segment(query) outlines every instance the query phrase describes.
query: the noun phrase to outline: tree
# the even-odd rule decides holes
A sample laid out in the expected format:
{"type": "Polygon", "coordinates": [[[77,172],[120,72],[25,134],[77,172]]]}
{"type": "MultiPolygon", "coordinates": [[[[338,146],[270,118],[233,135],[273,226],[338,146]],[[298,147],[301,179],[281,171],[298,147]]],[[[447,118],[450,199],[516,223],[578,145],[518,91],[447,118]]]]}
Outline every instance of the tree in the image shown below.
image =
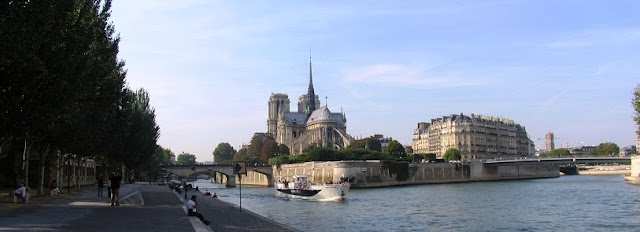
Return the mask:
{"type": "Polygon", "coordinates": [[[400,158],[406,158],[406,156],[407,156],[404,148],[405,147],[396,140],[392,140],[387,147],[385,151],[385,156],[386,156],[393,159],[394,160],[400,158]]]}
{"type": "MultiPolygon", "coordinates": [[[[114,26],[109,22],[111,1],[76,1],[72,0],[50,1],[35,1],[20,0],[0,3],[0,50],[2,54],[0,58],[0,116],[0,159],[4,158],[5,147],[10,143],[25,144],[25,156],[32,147],[39,154],[41,179],[40,190],[47,183],[44,179],[45,167],[48,161],[47,154],[71,154],[79,161],[85,157],[108,157],[113,160],[113,149],[119,147],[114,141],[120,137],[112,132],[122,125],[115,123],[123,94],[125,74],[124,63],[117,58],[119,38],[115,33],[114,26]]],[[[28,178],[28,168],[21,174],[28,178]]]]}
{"type": "Polygon", "coordinates": [[[284,144],[279,144],[278,147],[278,151],[277,155],[279,156],[286,155],[290,155],[290,151],[289,147],[288,147],[284,144]]]}
{"type": "Polygon", "coordinates": [[[632,101],[632,105],[634,108],[635,114],[634,119],[636,123],[637,130],[636,131],[638,137],[640,137],[640,84],[638,84],[634,90],[634,95],[632,101]]]}
{"type": "Polygon", "coordinates": [[[381,148],[381,144],[379,139],[371,137],[362,139],[353,142],[346,148],[351,149],[358,149],[358,148],[370,150],[375,151],[382,151],[381,148]]]}
{"type": "Polygon", "coordinates": [[[222,142],[217,145],[212,154],[215,162],[220,163],[231,163],[233,160],[233,155],[237,152],[230,144],[226,142],[222,142]]]}
{"type": "Polygon", "coordinates": [[[264,160],[265,164],[269,158],[266,158],[267,155],[262,155],[263,149],[263,145],[267,143],[267,141],[271,141],[275,142],[275,140],[271,134],[267,133],[255,133],[251,141],[247,151],[247,158],[245,158],[245,161],[254,160],[252,161],[261,160],[261,154],[265,159],[264,160]]]}
{"type": "Polygon", "coordinates": [[[620,149],[618,145],[614,143],[610,142],[606,142],[600,144],[594,149],[590,151],[590,155],[601,156],[614,156],[619,154],[620,149]]]}
{"type": "Polygon", "coordinates": [[[309,161],[334,161],[341,160],[344,158],[343,154],[333,149],[324,147],[319,147],[313,146],[303,151],[304,155],[308,156],[309,161]]]}
{"type": "Polygon", "coordinates": [[[447,162],[454,160],[461,160],[461,154],[459,150],[455,148],[448,148],[443,157],[443,159],[447,162]]]}
{"type": "Polygon", "coordinates": [[[366,147],[368,150],[377,151],[381,151],[381,143],[379,139],[371,137],[366,139],[366,147]]]}
{"type": "Polygon", "coordinates": [[[168,148],[163,148],[162,146],[158,145],[156,151],[155,156],[159,158],[161,165],[170,165],[171,163],[171,156],[175,154],[168,148]]]}
{"type": "Polygon", "coordinates": [[[543,153],[541,156],[547,158],[553,158],[566,157],[570,157],[572,156],[569,149],[564,148],[560,148],[558,149],[554,149],[554,150],[543,153]]]}
{"type": "Polygon", "coordinates": [[[177,158],[177,163],[180,165],[196,165],[196,156],[192,154],[184,152],[182,152],[177,158]]]}
{"type": "Polygon", "coordinates": [[[248,149],[246,148],[242,148],[235,153],[233,157],[233,161],[247,161],[248,157],[247,153],[248,149]]]}
{"type": "Polygon", "coordinates": [[[261,163],[265,164],[268,163],[268,159],[276,156],[279,150],[278,148],[278,144],[273,140],[266,140],[263,145],[260,154],[260,159],[261,163]]]}
{"type": "Polygon", "coordinates": [[[361,149],[365,149],[366,145],[366,139],[359,139],[361,140],[356,140],[352,142],[351,142],[349,146],[347,146],[347,149],[356,149],[360,148],[361,149]]]}

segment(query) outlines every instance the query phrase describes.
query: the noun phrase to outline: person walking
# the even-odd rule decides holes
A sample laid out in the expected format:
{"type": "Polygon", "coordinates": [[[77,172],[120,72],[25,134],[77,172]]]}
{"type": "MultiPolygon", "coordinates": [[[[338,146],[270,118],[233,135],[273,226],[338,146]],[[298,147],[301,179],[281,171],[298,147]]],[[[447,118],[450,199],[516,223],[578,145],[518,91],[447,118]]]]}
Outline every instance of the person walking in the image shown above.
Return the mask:
{"type": "Polygon", "coordinates": [[[102,194],[104,187],[104,179],[102,175],[103,174],[99,174],[97,178],[96,179],[98,187],[98,197],[102,198],[103,196],[103,192],[102,194]]]}
{"type": "Polygon", "coordinates": [[[210,221],[209,220],[205,220],[202,214],[198,213],[197,210],[197,205],[196,196],[194,195],[192,195],[190,200],[187,202],[188,216],[194,216],[199,218],[204,224],[209,225],[210,223],[210,221]]]}
{"type": "Polygon", "coordinates": [[[111,182],[111,206],[119,206],[119,193],[120,183],[122,179],[122,175],[120,173],[116,172],[112,172],[110,177],[108,178],[111,182]]]}
{"type": "Polygon", "coordinates": [[[108,198],[110,202],[111,196],[111,180],[109,179],[105,180],[107,181],[107,188],[108,198]]]}

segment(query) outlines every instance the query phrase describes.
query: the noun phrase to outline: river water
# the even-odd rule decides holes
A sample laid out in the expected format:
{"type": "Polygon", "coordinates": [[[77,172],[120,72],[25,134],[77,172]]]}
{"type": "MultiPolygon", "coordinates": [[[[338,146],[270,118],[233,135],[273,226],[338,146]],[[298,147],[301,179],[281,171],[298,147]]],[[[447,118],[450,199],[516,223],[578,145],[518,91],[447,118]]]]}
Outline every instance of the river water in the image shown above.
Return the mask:
{"type": "MultiPolygon", "coordinates": [[[[513,181],[420,185],[365,189],[352,189],[344,202],[312,202],[300,200],[288,200],[275,197],[273,188],[242,186],[242,207],[273,220],[303,231],[559,231],[640,231],[640,187],[626,184],[623,176],[562,176],[558,178],[513,181]]],[[[240,188],[226,188],[222,185],[210,183],[206,180],[198,180],[195,185],[217,193],[220,199],[238,205],[240,188]]]]}

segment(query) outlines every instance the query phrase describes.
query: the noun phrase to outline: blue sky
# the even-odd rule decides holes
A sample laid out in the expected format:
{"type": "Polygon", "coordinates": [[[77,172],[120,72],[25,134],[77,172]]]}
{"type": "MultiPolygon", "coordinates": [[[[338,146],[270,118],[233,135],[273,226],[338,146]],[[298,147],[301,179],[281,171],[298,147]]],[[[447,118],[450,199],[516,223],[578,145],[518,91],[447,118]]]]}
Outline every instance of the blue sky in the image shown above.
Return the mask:
{"type": "Polygon", "coordinates": [[[589,145],[610,141],[624,147],[635,143],[635,127],[631,102],[633,89],[640,81],[640,1],[358,1],[354,2],[336,1],[203,1],[114,0],[111,19],[121,37],[119,58],[126,60],[128,87],[135,89],[143,87],[149,91],[161,130],[159,144],[177,153],[184,152],[196,154],[199,161],[212,160],[211,152],[221,142],[228,142],[235,147],[250,140],[254,132],[266,132],[267,103],[270,93],[288,93],[294,111],[298,97],[307,91],[309,48],[312,52],[315,91],[334,113],[342,108],[347,116],[347,132],[356,137],[382,133],[410,146],[413,131],[418,122],[449,114],[472,113],[509,118],[526,127],[530,136],[539,148],[545,146],[542,139],[547,131],[555,132],[557,146],[582,144],[589,145]]]}

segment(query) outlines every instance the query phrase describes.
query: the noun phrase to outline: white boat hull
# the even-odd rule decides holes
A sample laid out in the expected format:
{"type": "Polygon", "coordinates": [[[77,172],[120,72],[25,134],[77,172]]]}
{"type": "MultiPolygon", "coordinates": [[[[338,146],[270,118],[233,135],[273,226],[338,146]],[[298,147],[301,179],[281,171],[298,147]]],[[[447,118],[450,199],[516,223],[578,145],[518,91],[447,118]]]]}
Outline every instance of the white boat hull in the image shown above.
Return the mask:
{"type": "Polygon", "coordinates": [[[344,200],[348,193],[350,186],[349,184],[336,184],[316,185],[312,185],[308,188],[304,189],[290,188],[281,183],[276,183],[275,189],[275,193],[277,197],[286,198],[319,201],[337,201],[344,200]]]}

